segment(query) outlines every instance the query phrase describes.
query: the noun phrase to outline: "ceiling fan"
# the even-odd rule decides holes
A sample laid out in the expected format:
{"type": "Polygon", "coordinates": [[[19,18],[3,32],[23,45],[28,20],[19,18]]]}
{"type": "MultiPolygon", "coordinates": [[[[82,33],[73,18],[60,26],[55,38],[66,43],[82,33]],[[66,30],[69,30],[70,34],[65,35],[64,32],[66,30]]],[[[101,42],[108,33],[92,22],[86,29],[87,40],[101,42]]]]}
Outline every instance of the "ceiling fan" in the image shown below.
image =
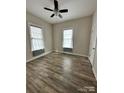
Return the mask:
{"type": "Polygon", "coordinates": [[[49,17],[60,16],[58,17],[63,18],[61,14],[59,13],[64,13],[68,12],[68,9],[63,9],[59,10],[58,5],[58,1],[56,0],[54,0],[54,10],[46,7],[44,7],[45,10],[52,11],[54,13],[49,17]]]}

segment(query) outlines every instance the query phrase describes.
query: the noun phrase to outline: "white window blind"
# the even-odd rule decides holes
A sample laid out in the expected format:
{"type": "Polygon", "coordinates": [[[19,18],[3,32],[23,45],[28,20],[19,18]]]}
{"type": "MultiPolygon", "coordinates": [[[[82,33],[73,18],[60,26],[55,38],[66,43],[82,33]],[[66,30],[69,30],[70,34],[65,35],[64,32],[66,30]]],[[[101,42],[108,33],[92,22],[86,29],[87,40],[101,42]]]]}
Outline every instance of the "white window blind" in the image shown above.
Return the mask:
{"type": "Polygon", "coordinates": [[[32,50],[33,51],[37,50],[44,49],[44,45],[43,36],[42,29],[38,27],[32,26],[30,26],[31,36],[32,50]]]}
{"type": "Polygon", "coordinates": [[[69,30],[64,30],[63,35],[63,48],[73,48],[73,30],[71,29],[67,29],[69,30]]]}

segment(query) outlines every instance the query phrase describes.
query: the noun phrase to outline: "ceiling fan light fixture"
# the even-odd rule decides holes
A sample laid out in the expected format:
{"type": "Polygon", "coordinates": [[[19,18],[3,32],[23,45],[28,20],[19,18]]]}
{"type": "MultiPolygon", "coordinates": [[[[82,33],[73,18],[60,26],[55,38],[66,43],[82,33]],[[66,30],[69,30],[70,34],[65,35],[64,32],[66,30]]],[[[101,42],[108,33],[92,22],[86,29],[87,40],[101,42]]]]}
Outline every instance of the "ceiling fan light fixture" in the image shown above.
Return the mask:
{"type": "Polygon", "coordinates": [[[63,9],[59,10],[58,7],[58,1],[56,0],[54,0],[54,10],[50,9],[51,8],[44,7],[45,10],[52,11],[54,13],[49,17],[60,16],[58,17],[63,18],[61,14],[59,13],[67,13],[68,11],[68,9],[63,9]],[[54,14],[54,15],[53,16],[53,14],[54,14]]]}

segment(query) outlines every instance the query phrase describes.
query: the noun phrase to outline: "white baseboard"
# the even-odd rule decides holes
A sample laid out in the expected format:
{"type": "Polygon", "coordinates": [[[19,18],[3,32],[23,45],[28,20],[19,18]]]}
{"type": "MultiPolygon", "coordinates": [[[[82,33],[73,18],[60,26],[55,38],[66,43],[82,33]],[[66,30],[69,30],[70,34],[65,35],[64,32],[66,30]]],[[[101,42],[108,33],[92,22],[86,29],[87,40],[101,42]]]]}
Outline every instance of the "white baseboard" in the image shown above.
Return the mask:
{"type": "Polygon", "coordinates": [[[92,64],[91,61],[89,57],[88,58],[88,59],[90,62],[92,66],[92,70],[94,75],[97,81],[97,75],[93,66],[93,62],[92,64]]]}
{"type": "Polygon", "coordinates": [[[88,59],[90,62],[93,67],[93,62],[92,64],[91,60],[89,56],[88,59]]]}
{"type": "Polygon", "coordinates": [[[71,53],[62,51],[54,50],[54,52],[63,53],[73,55],[85,57],[89,58],[88,57],[87,55],[86,55],[74,53],[71,53]]]}
{"type": "Polygon", "coordinates": [[[50,51],[46,52],[38,56],[32,58],[28,60],[25,61],[28,62],[29,62],[41,57],[46,55],[52,52],[53,51],[50,51]]]}
{"type": "Polygon", "coordinates": [[[95,71],[94,67],[92,67],[92,70],[97,81],[97,75],[95,71]]]}

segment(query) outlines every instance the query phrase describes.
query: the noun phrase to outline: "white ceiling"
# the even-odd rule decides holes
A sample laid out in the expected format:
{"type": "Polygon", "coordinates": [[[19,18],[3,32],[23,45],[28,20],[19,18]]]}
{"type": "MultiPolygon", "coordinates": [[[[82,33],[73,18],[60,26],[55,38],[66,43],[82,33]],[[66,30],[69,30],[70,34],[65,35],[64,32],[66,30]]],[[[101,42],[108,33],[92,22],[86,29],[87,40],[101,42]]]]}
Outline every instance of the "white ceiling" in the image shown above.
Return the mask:
{"type": "Polygon", "coordinates": [[[41,18],[50,23],[57,23],[65,21],[74,19],[82,17],[91,15],[96,9],[97,5],[97,0],[58,0],[59,5],[59,9],[68,9],[68,13],[61,13],[63,17],[61,20],[60,18],[55,16],[55,17],[52,18],[50,17],[53,12],[45,10],[42,8],[47,7],[53,9],[54,9],[54,0],[26,0],[26,10],[36,16],[41,18]]]}

